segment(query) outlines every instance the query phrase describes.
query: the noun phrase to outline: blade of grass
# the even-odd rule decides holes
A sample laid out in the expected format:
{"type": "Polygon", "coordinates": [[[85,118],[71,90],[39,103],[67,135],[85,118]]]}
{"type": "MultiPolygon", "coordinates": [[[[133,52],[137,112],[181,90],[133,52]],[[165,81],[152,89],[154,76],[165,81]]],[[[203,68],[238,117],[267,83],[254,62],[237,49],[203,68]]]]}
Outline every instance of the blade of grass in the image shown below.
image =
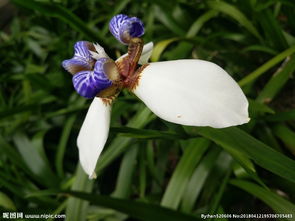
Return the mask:
{"type": "Polygon", "coordinates": [[[283,124],[276,124],[273,128],[273,130],[274,134],[282,140],[286,146],[295,157],[295,132],[292,130],[287,126],[283,124]]]}
{"type": "Polygon", "coordinates": [[[155,162],[155,152],[154,150],[152,141],[148,141],[147,144],[146,153],[146,157],[147,167],[149,172],[152,176],[152,177],[156,184],[160,187],[161,185],[161,180],[158,172],[159,170],[155,162]]]}
{"type": "Polygon", "coordinates": [[[155,205],[149,203],[137,202],[129,200],[117,199],[112,198],[95,194],[91,194],[82,192],[65,192],[66,194],[86,200],[95,205],[111,208],[119,211],[129,215],[137,219],[147,221],[161,221],[165,220],[174,221],[192,221],[201,220],[196,217],[186,214],[169,209],[165,208],[155,205]]]}
{"type": "Polygon", "coordinates": [[[259,183],[263,186],[266,187],[265,185],[259,177],[256,172],[256,170],[254,165],[252,162],[250,157],[242,151],[232,147],[227,146],[223,146],[224,149],[234,158],[237,163],[238,164],[233,164],[235,165],[234,169],[235,168],[234,172],[236,172],[236,175],[247,177],[250,177],[259,183]]]}
{"type": "Polygon", "coordinates": [[[210,207],[209,214],[214,214],[216,213],[223,195],[227,186],[230,176],[232,172],[232,171],[231,167],[226,173],[217,192],[212,201],[212,203],[210,207]]]}
{"type": "Polygon", "coordinates": [[[271,116],[269,116],[265,117],[265,120],[272,122],[276,122],[291,121],[295,119],[295,110],[289,110],[291,111],[278,112],[271,116]]]}
{"type": "Polygon", "coordinates": [[[180,134],[170,131],[164,131],[145,129],[141,129],[126,127],[112,127],[110,132],[114,132],[118,133],[119,136],[123,136],[135,138],[144,139],[170,139],[174,140],[190,138],[187,136],[183,136],[185,135],[180,134]]]}
{"type": "Polygon", "coordinates": [[[259,102],[251,99],[248,99],[249,105],[249,114],[251,118],[257,118],[261,116],[261,115],[265,115],[266,113],[273,114],[276,112],[265,104],[259,102]]]}
{"type": "MultiPolygon", "coordinates": [[[[197,19],[191,26],[186,35],[186,39],[190,39],[196,36],[201,29],[205,24],[206,22],[215,17],[218,15],[218,12],[214,10],[208,10],[210,11],[206,12],[197,19]]],[[[192,49],[193,49],[194,45],[194,44],[189,42],[185,42],[181,41],[173,50],[172,48],[170,55],[167,57],[170,59],[177,59],[186,58],[189,54],[192,49]]]]}
{"type": "Polygon", "coordinates": [[[216,159],[217,159],[220,152],[220,148],[217,148],[215,145],[214,147],[202,160],[193,173],[182,197],[181,208],[181,210],[185,212],[189,212],[192,210],[197,199],[209,174],[215,163],[216,159]]]}
{"type": "Polygon", "coordinates": [[[207,128],[189,128],[190,133],[199,134],[215,142],[227,150],[227,148],[233,148],[243,152],[249,157],[254,160],[255,163],[265,169],[270,171],[275,174],[284,178],[290,181],[295,182],[295,161],[276,151],[250,135],[238,128],[234,127],[219,129],[207,128]]]}
{"type": "Polygon", "coordinates": [[[14,148],[4,140],[4,139],[0,134],[0,148],[1,154],[6,155],[11,162],[18,168],[23,170],[27,172],[27,173],[31,173],[30,172],[27,167],[27,166],[24,162],[22,158],[15,148],[14,148]]]}
{"type": "Polygon", "coordinates": [[[263,128],[262,126],[258,132],[257,130],[257,134],[259,139],[260,140],[266,144],[272,147],[279,152],[283,152],[280,144],[275,137],[274,134],[273,130],[267,126],[263,126],[263,128]]]}
{"type": "MultiPolygon", "coordinates": [[[[64,202],[60,204],[58,208],[53,211],[52,214],[61,214],[63,210],[64,211],[65,210],[68,202],[66,199],[64,202]]],[[[54,218],[50,218],[50,219],[47,220],[49,221],[54,221],[55,219],[54,218]]]]}
{"type": "MultiPolygon", "coordinates": [[[[143,199],[145,198],[145,194],[147,186],[147,172],[146,151],[147,147],[143,148],[141,148],[139,154],[139,163],[138,161],[139,167],[139,195],[141,199],[143,199]]],[[[141,145],[145,145],[143,142],[141,145]]]]}
{"type": "MultiPolygon", "coordinates": [[[[90,203],[86,200],[70,197],[68,200],[66,210],[66,214],[67,220],[76,221],[86,221],[87,212],[89,204],[90,203]]],[[[73,184],[71,190],[76,191],[78,191],[91,192],[93,185],[94,181],[88,179],[88,177],[80,165],[81,164],[78,164],[75,176],[75,179],[73,184]]]]}
{"type": "MultiPolygon", "coordinates": [[[[276,213],[281,214],[294,214],[295,209],[295,205],[290,202],[287,200],[272,192],[261,187],[256,184],[247,181],[237,180],[231,180],[230,183],[231,184],[240,188],[257,197],[262,201],[272,208],[276,213]]],[[[287,220],[294,220],[292,217],[291,218],[287,218],[287,220]]]]}
{"type": "Polygon", "coordinates": [[[93,41],[99,41],[102,47],[105,41],[105,40],[101,34],[89,28],[85,24],[80,18],[64,7],[58,4],[54,3],[48,3],[40,2],[32,0],[28,0],[24,1],[20,0],[12,0],[12,2],[25,8],[38,11],[44,15],[51,17],[54,17],[68,24],[74,29],[79,32],[83,34],[85,38],[86,38],[93,41]]]}
{"type": "Polygon", "coordinates": [[[269,103],[278,93],[284,86],[292,75],[295,69],[295,56],[292,56],[285,64],[284,66],[277,71],[267,83],[256,99],[256,101],[265,103],[269,103]]]}
{"type": "Polygon", "coordinates": [[[180,26],[174,19],[171,15],[171,14],[164,10],[158,6],[155,6],[155,16],[169,29],[174,33],[179,36],[183,36],[185,33],[185,31],[180,26]]]}
{"type": "Polygon", "coordinates": [[[15,144],[24,161],[27,166],[35,176],[39,178],[39,181],[49,187],[53,187],[58,185],[58,180],[54,173],[52,171],[50,167],[44,161],[42,156],[32,144],[29,140],[24,134],[20,133],[16,133],[13,138],[15,144]]]}
{"type": "Polygon", "coordinates": [[[254,81],[255,80],[268,70],[283,60],[287,57],[291,55],[295,52],[295,45],[294,45],[289,48],[285,50],[268,61],[254,71],[249,74],[241,80],[238,82],[240,86],[244,86],[254,81]]]}
{"type": "Polygon", "coordinates": [[[4,193],[2,192],[0,192],[0,207],[2,207],[9,210],[15,211],[16,209],[16,207],[12,200],[4,193]]]}
{"type": "Polygon", "coordinates": [[[269,8],[258,13],[257,14],[257,20],[261,25],[261,26],[265,33],[265,36],[269,43],[270,42],[271,42],[271,46],[279,50],[282,50],[288,47],[287,41],[286,40],[282,32],[282,29],[279,24],[277,20],[274,16],[274,15],[269,8]]]}
{"type": "Polygon", "coordinates": [[[261,45],[253,45],[245,47],[242,51],[244,52],[255,51],[257,51],[264,52],[274,56],[275,55],[277,54],[277,51],[269,47],[268,47],[261,45]]]}
{"type": "Polygon", "coordinates": [[[29,105],[25,105],[15,106],[11,108],[3,108],[0,112],[0,119],[9,118],[7,117],[11,116],[24,113],[25,112],[35,110],[40,106],[36,104],[31,104],[29,105]]]}
{"type": "Polygon", "coordinates": [[[286,39],[288,45],[290,46],[295,44],[295,37],[289,33],[283,30],[283,34],[285,39],[286,39]]]}
{"type": "MultiPolygon", "coordinates": [[[[244,168],[244,169],[248,174],[251,177],[263,186],[265,186],[263,182],[261,180],[257,175],[255,169],[255,168],[248,155],[244,153],[244,152],[233,147],[227,146],[222,147],[235,158],[234,159],[244,168]]],[[[189,127],[184,127],[177,125],[177,127],[185,128],[183,129],[188,131],[186,132],[189,133],[189,136],[198,136],[194,133],[190,133],[190,131],[189,127]]],[[[263,106],[265,106],[264,104],[263,106]]]]}
{"type": "Polygon", "coordinates": [[[191,38],[197,35],[197,34],[204,25],[206,22],[215,17],[219,14],[217,11],[213,10],[210,10],[208,11],[199,17],[198,18],[191,26],[189,30],[186,35],[187,38],[191,38]]]}
{"type": "Polygon", "coordinates": [[[232,163],[234,162],[233,158],[227,152],[223,150],[219,147],[218,147],[221,151],[216,160],[214,165],[209,174],[204,184],[205,191],[202,191],[198,200],[197,209],[198,211],[199,205],[208,205],[209,209],[212,202],[212,200],[216,195],[217,192],[224,177],[228,171],[232,171],[231,166],[232,168],[232,163]]]}
{"type": "Polygon", "coordinates": [[[50,164],[45,152],[44,145],[44,137],[47,131],[48,130],[43,130],[34,135],[34,136],[31,141],[32,146],[37,150],[40,156],[44,162],[49,168],[50,166],[50,164]]]}
{"type": "MultiPolygon", "coordinates": [[[[226,214],[226,213],[222,207],[220,205],[216,213],[219,214],[226,214]]],[[[214,221],[227,221],[229,220],[225,217],[218,218],[220,217],[216,218],[215,217],[214,221]]]]}
{"type": "Polygon", "coordinates": [[[166,48],[172,43],[179,40],[179,38],[173,38],[169,39],[163,40],[157,43],[154,48],[151,56],[151,61],[154,62],[158,61],[161,55],[166,48]]]}
{"type": "Polygon", "coordinates": [[[125,153],[122,160],[120,167],[119,173],[116,184],[115,190],[112,195],[113,197],[118,198],[128,198],[131,192],[132,183],[132,179],[134,174],[136,163],[136,158],[138,154],[139,146],[140,145],[135,145],[132,147],[127,151],[125,153]]]}
{"type": "Polygon", "coordinates": [[[260,40],[262,39],[262,38],[257,30],[251,22],[239,9],[232,5],[224,2],[222,1],[209,1],[207,2],[209,6],[209,7],[217,11],[219,11],[233,18],[240,24],[243,26],[251,33],[260,40]]]}
{"type": "Polygon", "coordinates": [[[152,5],[147,12],[147,16],[145,26],[146,33],[144,34],[146,34],[146,38],[148,39],[152,39],[153,35],[154,37],[155,23],[155,14],[154,5],[152,5]]]}
{"type": "Polygon", "coordinates": [[[64,156],[68,140],[74,123],[76,119],[77,115],[71,115],[66,121],[63,128],[59,142],[57,146],[57,150],[55,160],[55,166],[59,177],[63,177],[64,175],[63,166],[64,156]]]}
{"type": "Polygon", "coordinates": [[[13,196],[23,197],[25,194],[27,190],[28,189],[23,186],[16,185],[16,184],[11,182],[11,180],[7,180],[6,177],[2,177],[5,175],[7,176],[6,174],[2,174],[0,171],[0,179],[1,177],[0,182],[1,187],[5,188],[9,191],[15,195],[13,196]]]}
{"type": "Polygon", "coordinates": [[[193,139],[181,142],[184,149],[184,153],[176,167],[166,189],[161,201],[161,205],[168,208],[177,209],[188,182],[196,166],[209,146],[210,142],[208,140],[201,138],[193,139]]]}
{"type": "MultiPolygon", "coordinates": [[[[116,137],[100,157],[97,164],[96,169],[96,174],[99,175],[106,166],[107,166],[123,152],[128,148],[128,146],[132,140],[132,138],[120,137],[116,137]]],[[[155,116],[151,114],[151,111],[147,108],[145,106],[141,106],[134,117],[130,119],[128,124],[127,125],[128,127],[132,127],[141,128],[143,127],[151,121],[155,116]]]]}

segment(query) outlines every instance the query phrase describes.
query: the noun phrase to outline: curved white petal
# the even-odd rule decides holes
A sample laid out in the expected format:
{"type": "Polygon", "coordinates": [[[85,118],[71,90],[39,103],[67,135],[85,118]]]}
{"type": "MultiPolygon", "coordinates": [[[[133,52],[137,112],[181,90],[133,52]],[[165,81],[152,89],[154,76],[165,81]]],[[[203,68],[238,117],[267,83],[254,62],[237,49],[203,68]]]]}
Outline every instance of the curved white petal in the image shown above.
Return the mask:
{"type": "Polygon", "coordinates": [[[220,128],[243,124],[249,121],[248,112],[248,102],[240,87],[222,68],[213,63],[207,61],[190,59],[192,60],[181,60],[151,63],[142,71],[137,87],[133,91],[156,115],[165,120],[183,125],[196,126],[208,126],[220,128]]]}
{"type": "Polygon", "coordinates": [[[153,50],[153,42],[150,42],[144,45],[142,53],[138,63],[141,65],[148,63],[148,61],[152,54],[153,50]]]}
{"type": "Polygon", "coordinates": [[[97,60],[101,58],[109,58],[109,57],[106,53],[103,47],[101,46],[97,43],[93,43],[93,45],[96,51],[95,52],[90,50],[89,51],[92,57],[92,58],[97,60]]]}
{"type": "MultiPolygon", "coordinates": [[[[153,49],[153,42],[150,42],[144,45],[142,53],[138,63],[141,65],[148,63],[148,61],[152,53],[153,49]]],[[[117,61],[118,61],[128,55],[126,54],[123,55],[116,60],[117,61]]]]}
{"type": "Polygon", "coordinates": [[[98,159],[105,144],[108,136],[110,121],[111,105],[103,103],[102,98],[95,97],[90,106],[82,126],[79,133],[77,140],[77,145],[79,149],[79,157],[82,167],[89,176],[89,178],[96,178],[95,169],[96,164],[98,159]]]}

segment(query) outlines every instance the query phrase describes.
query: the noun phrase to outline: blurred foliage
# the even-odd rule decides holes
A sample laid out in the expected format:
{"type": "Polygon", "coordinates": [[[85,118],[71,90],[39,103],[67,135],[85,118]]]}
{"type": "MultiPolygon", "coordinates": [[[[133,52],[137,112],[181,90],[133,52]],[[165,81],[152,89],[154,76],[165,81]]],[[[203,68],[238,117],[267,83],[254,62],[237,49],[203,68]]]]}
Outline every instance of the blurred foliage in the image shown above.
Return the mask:
{"type": "Polygon", "coordinates": [[[0,34],[0,106],[0,211],[21,211],[27,213],[65,213],[69,221],[96,220],[198,220],[201,213],[293,213],[294,220],[295,202],[295,85],[293,74],[295,67],[295,2],[286,0],[193,0],[174,0],[170,1],[146,0],[141,1],[49,0],[14,0],[0,4],[1,29],[0,34]],[[238,128],[214,129],[210,128],[184,127],[166,122],[156,117],[133,95],[125,91],[114,103],[110,134],[106,147],[97,165],[98,180],[90,181],[78,165],[78,153],[76,145],[76,138],[90,102],[78,96],[71,85],[71,76],[61,68],[61,61],[72,56],[74,43],[79,40],[95,41],[104,46],[108,54],[113,58],[126,52],[126,47],[117,42],[108,31],[108,20],[119,12],[141,18],[146,26],[145,42],[153,41],[155,45],[152,61],[186,58],[198,58],[215,62],[227,70],[242,87],[250,102],[251,122],[238,128]]]}

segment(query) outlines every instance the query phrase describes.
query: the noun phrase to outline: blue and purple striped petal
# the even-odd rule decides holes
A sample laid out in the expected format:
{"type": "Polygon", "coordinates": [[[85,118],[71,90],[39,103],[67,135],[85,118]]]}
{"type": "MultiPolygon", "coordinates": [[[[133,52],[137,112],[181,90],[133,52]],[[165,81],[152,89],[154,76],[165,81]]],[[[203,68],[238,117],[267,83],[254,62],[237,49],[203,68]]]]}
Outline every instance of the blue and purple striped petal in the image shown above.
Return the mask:
{"type": "Polygon", "coordinates": [[[81,71],[85,70],[89,70],[93,67],[94,61],[89,51],[90,50],[95,51],[94,45],[92,43],[85,41],[78,41],[74,46],[74,54],[73,58],[66,60],[65,59],[62,63],[63,68],[72,74],[75,74],[81,71]]]}
{"type": "Polygon", "coordinates": [[[104,64],[110,59],[106,58],[99,58],[96,63],[93,71],[81,71],[74,75],[72,80],[73,82],[74,87],[79,94],[84,97],[88,98],[92,98],[96,96],[99,92],[107,88],[112,85],[112,83],[107,77],[104,70],[104,64]]]}
{"type": "Polygon", "coordinates": [[[144,33],[144,26],[141,20],[135,17],[127,17],[129,16],[123,14],[119,14],[119,15],[114,16],[111,20],[109,24],[109,29],[113,36],[122,43],[124,44],[128,44],[131,38],[137,37],[141,37],[144,33]]]}

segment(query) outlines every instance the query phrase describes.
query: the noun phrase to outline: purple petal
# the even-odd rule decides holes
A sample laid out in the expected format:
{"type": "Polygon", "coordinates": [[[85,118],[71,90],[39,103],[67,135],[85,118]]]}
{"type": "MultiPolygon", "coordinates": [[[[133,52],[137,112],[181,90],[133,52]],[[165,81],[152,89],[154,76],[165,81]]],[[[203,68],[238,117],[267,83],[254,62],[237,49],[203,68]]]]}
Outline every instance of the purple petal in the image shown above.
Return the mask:
{"type": "Polygon", "coordinates": [[[66,60],[62,62],[62,67],[63,65],[64,69],[73,74],[75,74],[81,71],[86,70],[91,70],[91,67],[92,69],[94,63],[94,59],[92,58],[90,53],[89,50],[95,50],[93,44],[89,42],[85,41],[78,41],[74,46],[74,50],[75,50],[73,58],[66,60]]]}
{"type": "Polygon", "coordinates": [[[90,70],[90,68],[89,64],[81,60],[76,59],[72,58],[73,59],[66,60],[65,59],[62,63],[63,68],[69,72],[73,74],[75,74],[83,70],[90,70]]]}
{"type": "Polygon", "coordinates": [[[112,83],[107,77],[104,71],[103,65],[110,59],[106,58],[100,58],[95,64],[94,71],[83,71],[79,72],[73,76],[73,83],[74,87],[79,94],[84,97],[88,98],[92,98],[96,96],[99,92],[108,87],[112,85],[112,83]]]}
{"type": "Polygon", "coordinates": [[[114,16],[111,20],[109,24],[109,29],[113,36],[122,43],[124,44],[128,44],[131,38],[137,37],[141,37],[144,33],[144,26],[141,20],[135,17],[131,17],[131,18],[126,15],[122,14],[121,14],[114,16]]]}
{"type": "Polygon", "coordinates": [[[84,61],[90,62],[92,59],[89,50],[94,48],[93,44],[87,41],[78,41],[74,46],[75,53],[74,54],[74,58],[81,59],[86,60],[84,61]]]}

